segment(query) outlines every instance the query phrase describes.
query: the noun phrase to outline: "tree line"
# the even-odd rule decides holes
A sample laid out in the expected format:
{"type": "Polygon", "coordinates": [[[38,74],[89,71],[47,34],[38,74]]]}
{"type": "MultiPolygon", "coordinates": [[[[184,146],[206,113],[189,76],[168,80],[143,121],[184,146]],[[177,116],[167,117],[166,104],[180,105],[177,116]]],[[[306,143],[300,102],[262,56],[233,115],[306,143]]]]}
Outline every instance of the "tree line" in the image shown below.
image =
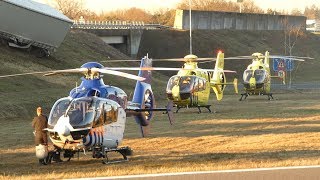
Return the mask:
{"type": "MultiPolygon", "coordinates": [[[[146,23],[152,23],[165,25],[169,26],[173,26],[174,22],[175,14],[175,9],[159,9],[155,11],[149,11],[142,9],[133,7],[128,9],[122,9],[106,12],[96,13],[84,7],[85,0],[54,0],[55,2],[53,5],[64,14],[70,18],[76,20],[82,17],[87,20],[106,21],[120,20],[121,21],[142,21],[146,23]]],[[[305,16],[309,19],[313,19],[320,18],[320,9],[318,6],[314,5],[304,8],[306,9],[302,12],[298,9],[293,9],[290,13],[284,10],[280,11],[276,11],[271,9],[265,11],[261,8],[255,4],[253,0],[246,0],[241,3],[241,12],[246,13],[260,13],[264,14],[285,15],[300,15],[305,16]]],[[[223,0],[191,0],[192,4],[192,10],[213,11],[239,12],[240,7],[240,3],[223,0]]],[[[181,2],[177,5],[176,9],[189,9],[189,0],[181,0],[181,2]]]]}

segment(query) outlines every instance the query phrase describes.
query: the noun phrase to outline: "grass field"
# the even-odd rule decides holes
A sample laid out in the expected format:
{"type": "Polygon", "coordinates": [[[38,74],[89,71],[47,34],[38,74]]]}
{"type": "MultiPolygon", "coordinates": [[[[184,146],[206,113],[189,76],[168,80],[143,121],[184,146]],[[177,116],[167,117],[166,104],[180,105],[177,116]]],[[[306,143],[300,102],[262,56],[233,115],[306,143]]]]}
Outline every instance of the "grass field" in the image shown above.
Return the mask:
{"type": "Polygon", "coordinates": [[[181,109],[179,113],[175,114],[175,123],[172,127],[167,120],[165,114],[158,113],[153,120],[149,137],[141,139],[138,127],[132,118],[128,118],[125,133],[125,139],[122,146],[130,146],[134,151],[134,155],[130,157],[129,162],[107,165],[103,165],[99,159],[91,159],[89,151],[87,156],[81,154],[79,160],[75,158],[68,162],[43,166],[38,165],[34,150],[30,121],[15,119],[1,119],[0,124],[1,129],[0,136],[6,138],[1,138],[0,152],[1,156],[0,165],[1,178],[6,179],[40,179],[47,178],[52,179],[84,177],[109,176],[135,174],[192,171],[249,168],[306,165],[319,165],[320,147],[319,139],[320,133],[320,107],[318,99],[320,98],[320,90],[304,91],[279,91],[274,94],[276,100],[268,101],[262,96],[250,96],[246,101],[238,102],[239,96],[227,94],[221,102],[212,101],[216,113],[210,114],[206,112],[197,115],[197,109],[181,109]]]}
{"type": "MultiPolygon", "coordinates": [[[[53,179],[151,173],[230,169],[301,165],[319,165],[320,146],[318,138],[320,130],[320,119],[319,106],[320,90],[279,90],[274,92],[275,101],[267,101],[265,97],[249,97],[247,101],[239,102],[239,96],[231,95],[230,90],[221,102],[212,99],[213,108],[217,113],[210,114],[205,112],[197,115],[197,109],[181,109],[179,114],[175,114],[175,123],[172,127],[164,114],[157,113],[153,120],[150,135],[146,138],[141,138],[139,128],[132,118],[128,118],[125,133],[125,138],[122,146],[130,146],[135,152],[128,162],[119,164],[103,165],[100,160],[90,158],[90,152],[68,162],[43,166],[38,165],[34,150],[31,123],[35,107],[42,105],[47,115],[55,100],[68,94],[69,90],[75,86],[76,82],[80,83],[79,76],[64,75],[66,76],[45,77],[33,76],[1,79],[0,84],[0,179],[53,179]]],[[[126,59],[130,58],[115,49],[105,44],[97,37],[91,34],[75,31],[71,31],[56,53],[49,58],[39,59],[28,53],[0,45],[0,75],[7,74],[71,68],[76,68],[88,61],[109,61],[108,57],[115,59],[126,59]]],[[[245,55],[258,51],[263,52],[268,49],[273,54],[282,53],[281,32],[264,32],[214,31],[210,32],[198,31],[195,35],[195,52],[199,57],[208,56],[213,56],[215,50],[221,48],[226,52],[226,56],[245,55]]],[[[176,57],[183,57],[188,49],[188,33],[148,31],[144,35],[138,56],[142,56],[149,52],[151,57],[155,58],[176,57]]],[[[319,82],[318,70],[320,66],[318,58],[319,54],[319,36],[310,34],[306,39],[301,39],[295,48],[295,55],[316,57],[303,64],[296,64],[293,74],[293,83],[307,83],[319,82]]],[[[164,90],[168,77],[154,71],[152,87],[161,107],[166,103],[164,90]]],[[[117,86],[124,89],[130,97],[135,82],[108,76],[104,76],[105,83],[117,86]]],[[[245,67],[244,63],[233,62],[226,62],[226,69],[238,70],[240,79],[245,67]]],[[[122,64],[104,63],[105,66],[136,66],[139,64],[122,64]]]]}

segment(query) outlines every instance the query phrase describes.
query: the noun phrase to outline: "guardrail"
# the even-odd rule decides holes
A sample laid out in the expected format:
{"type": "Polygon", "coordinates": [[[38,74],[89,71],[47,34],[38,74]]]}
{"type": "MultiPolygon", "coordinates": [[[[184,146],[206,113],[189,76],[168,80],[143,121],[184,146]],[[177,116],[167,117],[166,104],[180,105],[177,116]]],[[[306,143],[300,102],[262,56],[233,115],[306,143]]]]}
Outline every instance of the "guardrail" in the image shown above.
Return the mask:
{"type": "Polygon", "coordinates": [[[71,28],[78,29],[167,29],[172,27],[162,25],[160,24],[145,24],[144,22],[140,21],[126,22],[128,21],[79,21],[75,20],[74,23],[71,28]]]}

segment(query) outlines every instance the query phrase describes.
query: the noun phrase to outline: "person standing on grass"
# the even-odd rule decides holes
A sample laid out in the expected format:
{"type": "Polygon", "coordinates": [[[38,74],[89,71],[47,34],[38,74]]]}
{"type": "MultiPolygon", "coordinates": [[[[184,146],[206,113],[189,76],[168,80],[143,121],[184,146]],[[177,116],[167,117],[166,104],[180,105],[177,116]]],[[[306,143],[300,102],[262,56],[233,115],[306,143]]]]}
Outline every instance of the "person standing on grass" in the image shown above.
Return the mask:
{"type": "Polygon", "coordinates": [[[47,128],[48,121],[47,116],[43,115],[42,112],[42,108],[40,107],[39,106],[36,110],[37,116],[35,117],[34,118],[32,122],[32,126],[34,130],[35,141],[36,149],[36,155],[39,159],[39,164],[42,165],[47,165],[48,151],[47,146],[48,148],[48,142],[47,131],[43,129],[47,128]]]}
{"type": "Polygon", "coordinates": [[[47,131],[43,129],[47,128],[48,120],[47,116],[43,115],[42,112],[42,108],[40,107],[39,106],[36,110],[37,116],[35,117],[34,118],[32,122],[32,126],[34,129],[35,140],[35,144],[36,146],[40,144],[45,145],[47,145],[48,144],[47,131]]]}

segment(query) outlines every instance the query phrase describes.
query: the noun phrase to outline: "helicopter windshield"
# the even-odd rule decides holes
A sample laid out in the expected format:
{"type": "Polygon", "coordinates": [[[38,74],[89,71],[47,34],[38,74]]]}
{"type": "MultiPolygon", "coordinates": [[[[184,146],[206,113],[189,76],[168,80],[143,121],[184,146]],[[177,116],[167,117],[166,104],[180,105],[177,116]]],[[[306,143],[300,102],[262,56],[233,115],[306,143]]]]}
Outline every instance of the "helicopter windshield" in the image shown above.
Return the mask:
{"type": "Polygon", "coordinates": [[[66,115],[69,116],[70,125],[74,128],[92,127],[91,126],[92,122],[93,122],[95,113],[94,112],[95,107],[95,103],[93,103],[94,99],[91,97],[86,97],[82,98],[72,100],[71,102],[69,98],[61,99],[56,102],[50,114],[48,123],[50,126],[54,126],[62,115],[66,115]]]}
{"type": "Polygon", "coordinates": [[[244,75],[243,73],[243,78],[244,82],[249,83],[251,77],[254,77],[256,81],[256,83],[263,83],[265,79],[266,75],[266,71],[264,70],[259,69],[255,70],[245,70],[244,75]]]}
{"type": "Polygon", "coordinates": [[[180,93],[190,93],[193,88],[194,82],[195,77],[193,76],[179,76],[175,75],[177,76],[172,76],[169,80],[167,86],[167,92],[170,93],[171,93],[174,86],[179,86],[180,93]]]}

